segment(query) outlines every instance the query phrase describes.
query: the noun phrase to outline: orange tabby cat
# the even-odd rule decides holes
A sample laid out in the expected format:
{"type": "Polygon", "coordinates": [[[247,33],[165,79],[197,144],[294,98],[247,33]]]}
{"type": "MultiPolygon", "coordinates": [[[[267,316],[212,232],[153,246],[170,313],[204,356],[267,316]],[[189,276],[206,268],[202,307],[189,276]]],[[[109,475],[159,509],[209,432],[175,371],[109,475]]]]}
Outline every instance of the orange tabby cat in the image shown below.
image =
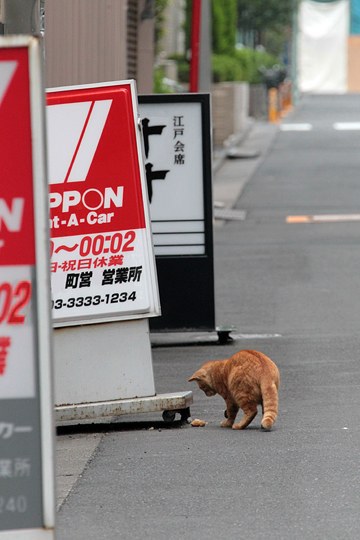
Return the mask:
{"type": "Polygon", "coordinates": [[[244,429],[250,424],[257,414],[257,406],[261,404],[263,412],[261,427],[268,432],[272,428],[278,413],[278,392],[280,377],[278,369],[274,362],[263,353],[252,350],[243,350],[224,360],[208,361],[190,377],[188,381],[196,381],[199,387],[208,397],[217,394],[222,396],[226,403],[225,420],[221,423],[222,427],[232,427],[232,429],[244,429]],[[240,422],[234,424],[239,408],[245,413],[240,422]]]}

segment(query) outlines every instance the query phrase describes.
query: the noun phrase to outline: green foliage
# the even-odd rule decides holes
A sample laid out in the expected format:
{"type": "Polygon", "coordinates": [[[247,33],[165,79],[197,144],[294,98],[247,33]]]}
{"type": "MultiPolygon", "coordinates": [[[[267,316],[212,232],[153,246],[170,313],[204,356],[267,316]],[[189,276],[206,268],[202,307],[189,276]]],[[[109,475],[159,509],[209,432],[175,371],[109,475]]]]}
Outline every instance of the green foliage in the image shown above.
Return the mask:
{"type": "Polygon", "coordinates": [[[153,92],[157,94],[171,93],[173,91],[163,82],[164,76],[164,70],[162,67],[158,67],[154,69],[153,76],[153,92]]]}
{"type": "Polygon", "coordinates": [[[244,45],[249,45],[247,37],[252,36],[252,46],[263,45],[268,51],[278,55],[283,51],[285,44],[289,37],[288,32],[291,26],[293,13],[299,1],[300,0],[237,0],[238,18],[237,26],[239,34],[244,39],[244,45]]]}
{"type": "MultiPolygon", "coordinates": [[[[212,34],[212,49],[215,54],[231,54],[236,46],[237,16],[237,0],[211,0],[212,34]]],[[[190,49],[191,45],[191,28],[192,6],[192,0],[186,0],[185,9],[185,47],[186,51],[190,49]]]]}
{"type": "MultiPolygon", "coordinates": [[[[262,67],[269,68],[279,63],[278,58],[268,53],[245,48],[239,50],[235,50],[232,55],[218,54],[213,54],[211,59],[212,63],[212,70],[213,82],[245,81],[254,84],[262,81],[261,75],[259,69],[262,67]]],[[[178,70],[178,78],[181,83],[189,83],[189,63],[183,55],[172,55],[171,58],[176,61],[178,70]]]]}
{"type": "Polygon", "coordinates": [[[244,48],[236,51],[234,56],[241,66],[243,73],[244,80],[252,84],[260,83],[262,79],[260,72],[261,67],[269,68],[280,62],[277,57],[266,52],[259,51],[252,49],[244,48]]]}
{"type": "Polygon", "coordinates": [[[237,7],[236,0],[228,0],[225,2],[222,0],[212,0],[211,4],[212,10],[212,49],[215,54],[230,54],[234,51],[236,43],[236,37],[237,7]]]}
{"type": "Polygon", "coordinates": [[[221,55],[214,54],[212,57],[212,66],[213,82],[238,81],[244,80],[244,73],[240,64],[235,57],[228,55],[221,55]]]}
{"type": "Polygon", "coordinates": [[[237,0],[238,18],[238,28],[242,30],[252,30],[260,32],[266,30],[282,28],[291,24],[293,10],[294,4],[294,0],[237,0]]]}
{"type": "Polygon", "coordinates": [[[261,75],[259,70],[262,66],[268,68],[278,63],[278,58],[265,52],[245,48],[235,51],[233,55],[213,55],[212,60],[213,82],[236,81],[245,81],[254,84],[262,81],[261,75]]]}
{"type": "MultiPolygon", "coordinates": [[[[275,9],[277,4],[283,8],[291,5],[291,0],[211,0],[212,12],[212,36],[213,41],[212,68],[213,82],[238,81],[245,81],[252,84],[263,82],[259,69],[263,67],[268,68],[280,63],[278,57],[265,52],[248,48],[236,49],[237,9],[246,5],[248,10],[248,20],[255,12],[253,7],[261,8],[266,22],[271,20],[269,9],[273,17],[278,13],[279,17],[278,22],[282,23],[288,20],[289,12],[279,15],[279,10],[275,9]]],[[[177,62],[179,82],[185,83],[189,82],[189,62],[186,56],[186,51],[190,48],[191,16],[192,0],[186,0],[186,21],[185,25],[186,35],[186,47],[183,55],[173,55],[169,57],[177,62]]],[[[158,86],[163,83],[159,75],[158,86]]]]}

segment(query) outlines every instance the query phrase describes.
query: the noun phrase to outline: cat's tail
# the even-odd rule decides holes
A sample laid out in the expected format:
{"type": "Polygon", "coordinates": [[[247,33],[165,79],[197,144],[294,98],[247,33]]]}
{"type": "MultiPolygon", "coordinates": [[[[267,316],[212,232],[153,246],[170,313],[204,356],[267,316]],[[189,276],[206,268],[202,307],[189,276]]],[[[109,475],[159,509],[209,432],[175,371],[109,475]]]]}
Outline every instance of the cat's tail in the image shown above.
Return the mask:
{"type": "Polygon", "coordinates": [[[274,424],[278,414],[278,386],[274,381],[270,385],[268,384],[261,388],[262,393],[263,407],[263,415],[261,425],[262,428],[267,431],[271,430],[274,424]]]}

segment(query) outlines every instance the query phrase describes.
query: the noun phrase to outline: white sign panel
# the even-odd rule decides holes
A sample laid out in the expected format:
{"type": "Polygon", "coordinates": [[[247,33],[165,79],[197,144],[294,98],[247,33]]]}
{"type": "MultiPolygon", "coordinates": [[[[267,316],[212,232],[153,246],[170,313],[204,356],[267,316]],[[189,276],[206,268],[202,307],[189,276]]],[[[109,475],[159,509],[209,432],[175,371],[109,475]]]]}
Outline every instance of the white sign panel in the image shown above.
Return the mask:
{"type": "Polygon", "coordinates": [[[203,166],[202,111],[200,102],[154,103],[145,103],[140,100],[140,112],[142,119],[147,177],[155,251],[155,255],[205,255],[205,232],[203,166]]]}

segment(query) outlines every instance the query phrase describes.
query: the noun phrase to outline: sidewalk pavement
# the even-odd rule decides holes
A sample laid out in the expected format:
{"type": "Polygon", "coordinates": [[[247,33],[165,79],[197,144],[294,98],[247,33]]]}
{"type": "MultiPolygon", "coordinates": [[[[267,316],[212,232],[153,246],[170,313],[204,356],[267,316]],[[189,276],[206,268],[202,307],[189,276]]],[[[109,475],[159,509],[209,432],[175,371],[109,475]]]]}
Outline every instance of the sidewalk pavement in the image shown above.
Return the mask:
{"type": "MultiPolygon", "coordinates": [[[[249,180],[264,158],[271,145],[278,128],[276,125],[258,121],[250,121],[243,133],[235,135],[224,148],[215,149],[213,163],[213,190],[214,212],[214,226],[219,227],[229,219],[244,219],[244,215],[239,211],[233,208],[249,180]]],[[[104,435],[103,427],[97,432],[75,429],[69,430],[59,429],[55,443],[56,457],[56,499],[57,511],[61,507],[96,452],[104,435]]],[[[208,334],[171,334],[151,334],[151,341],[153,346],[190,342],[197,343],[202,340],[210,340],[215,337],[208,334]]],[[[134,415],[134,422],[138,417],[134,415]]],[[[155,387],[157,382],[155,377],[155,387]]]]}
{"type": "Polygon", "coordinates": [[[226,216],[226,212],[220,212],[224,209],[231,209],[239,198],[247,182],[251,177],[267,152],[272,143],[273,137],[278,129],[277,125],[258,121],[252,121],[244,132],[233,139],[233,144],[218,151],[215,151],[213,173],[213,195],[215,224],[217,220],[223,221],[222,216],[226,216]]]}

